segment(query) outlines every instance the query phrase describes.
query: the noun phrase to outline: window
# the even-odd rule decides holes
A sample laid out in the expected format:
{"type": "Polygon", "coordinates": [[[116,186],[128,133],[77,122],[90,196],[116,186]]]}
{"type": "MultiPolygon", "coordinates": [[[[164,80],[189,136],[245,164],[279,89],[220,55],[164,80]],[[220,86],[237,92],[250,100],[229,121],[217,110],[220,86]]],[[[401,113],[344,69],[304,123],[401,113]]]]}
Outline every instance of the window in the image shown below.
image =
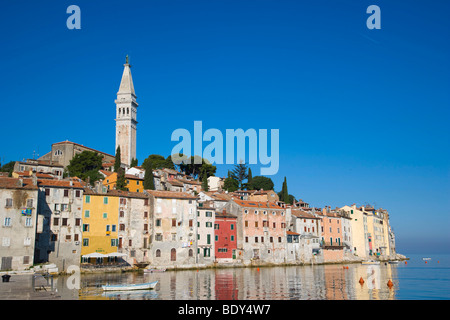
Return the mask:
{"type": "Polygon", "coordinates": [[[82,196],[81,195],[81,191],[80,190],[76,190],[75,192],[75,196],[78,197],[82,196]]]}
{"type": "Polygon", "coordinates": [[[155,241],[162,241],[162,234],[158,233],[155,235],[155,241]]]}
{"type": "Polygon", "coordinates": [[[161,219],[156,219],[156,226],[159,227],[161,226],[161,219]]]}
{"type": "Polygon", "coordinates": [[[90,203],[90,195],[86,195],[85,198],[85,203],[90,203]]]}
{"type": "Polygon", "coordinates": [[[64,197],[68,197],[69,195],[69,190],[68,189],[64,189],[64,197]]]}
{"type": "Polygon", "coordinates": [[[193,221],[191,218],[189,221],[189,227],[193,227],[193,221]]]}
{"type": "Polygon", "coordinates": [[[218,241],[218,235],[215,235],[215,241],[218,241]]]}
{"type": "Polygon", "coordinates": [[[12,198],[7,198],[6,201],[6,207],[12,207],[12,198]]]}
{"type": "Polygon", "coordinates": [[[61,204],[61,211],[68,211],[68,204],[61,204]]]}
{"type": "Polygon", "coordinates": [[[8,227],[11,226],[11,218],[7,217],[5,217],[4,222],[4,226],[8,227]]]}
{"type": "Polygon", "coordinates": [[[116,232],[116,225],[112,225],[111,227],[111,231],[114,232],[116,232]]]}
{"type": "Polygon", "coordinates": [[[208,211],[206,211],[205,216],[206,217],[212,217],[212,212],[208,211]]]}
{"type": "Polygon", "coordinates": [[[206,227],[212,227],[212,222],[206,222],[206,227]]]}
{"type": "Polygon", "coordinates": [[[83,246],[87,247],[88,245],[89,247],[89,239],[88,238],[84,238],[83,241],[83,246]]]}
{"type": "Polygon", "coordinates": [[[234,224],[230,224],[231,231],[232,230],[234,230],[234,224]]]}
{"type": "Polygon", "coordinates": [[[25,226],[27,227],[31,227],[32,225],[32,218],[26,218],[25,222],[25,226]]]}
{"type": "Polygon", "coordinates": [[[157,249],[155,253],[155,257],[161,257],[161,250],[159,249],[157,249]]]}
{"type": "Polygon", "coordinates": [[[273,228],[276,228],[276,224],[277,223],[273,222],[273,228]]]}
{"type": "Polygon", "coordinates": [[[245,227],[248,227],[248,221],[246,219],[244,223],[245,227]]]}
{"type": "Polygon", "coordinates": [[[125,231],[125,224],[120,224],[119,227],[119,231],[125,231]]]}
{"type": "Polygon", "coordinates": [[[111,246],[113,247],[117,247],[118,245],[118,239],[111,239],[111,246]]]}
{"type": "Polygon", "coordinates": [[[219,224],[214,224],[214,229],[217,230],[219,229],[219,224]]]}
{"type": "Polygon", "coordinates": [[[270,240],[270,242],[273,243],[273,237],[271,235],[270,240]]]}
{"type": "Polygon", "coordinates": [[[59,224],[59,218],[56,218],[56,216],[53,220],[53,224],[54,226],[58,226],[59,224]]]}
{"type": "Polygon", "coordinates": [[[6,237],[3,237],[2,240],[2,246],[10,246],[10,238],[6,237]]]}
{"type": "Polygon", "coordinates": [[[45,196],[49,196],[50,194],[50,189],[49,188],[45,188],[45,196]]]}
{"type": "Polygon", "coordinates": [[[231,235],[230,240],[233,241],[234,241],[234,235],[231,235]]]}
{"type": "Polygon", "coordinates": [[[32,238],[28,237],[24,239],[24,246],[30,246],[31,244],[31,239],[32,238]]]}
{"type": "Polygon", "coordinates": [[[248,243],[248,237],[246,235],[245,240],[245,242],[248,243]]]}
{"type": "Polygon", "coordinates": [[[258,221],[255,221],[255,227],[258,228],[258,221]]]}
{"type": "Polygon", "coordinates": [[[104,204],[108,204],[108,197],[104,197],[103,202],[104,204]]]}
{"type": "Polygon", "coordinates": [[[28,208],[32,208],[33,206],[33,199],[27,199],[27,206],[28,208]]]}
{"type": "Polygon", "coordinates": [[[110,232],[110,225],[106,225],[106,231],[109,232],[110,232]]]}
{"type": "Polygon", "coordinates": [[[258,243],[258,237],[256,235],[255,239],[255,243],[258,243]]]}
{"type": "Polygon", "coordinates": [[[106,219],[107,217],[107,213],[103,213],[103,218],[106,219]]]}
{"type": "Polygon", "coordinates": [[[172,227],[176,227],[176,219],[172,219],[172,227]]]}
{"type": "Polygon", "coordinates": [[[89,224],[83,224],[83,232],[89,232],[89,224]]]}
{"type": "Polygon", "coordinates": [[[211,235],[209,234],[207,234],[207,244],[211,244],[211,235]]]}
{"type": "Polygon", "coordinates": [[[278,242],[281,242],[282,240],[282,238],[280,237],[278,237],[278,242]]]}

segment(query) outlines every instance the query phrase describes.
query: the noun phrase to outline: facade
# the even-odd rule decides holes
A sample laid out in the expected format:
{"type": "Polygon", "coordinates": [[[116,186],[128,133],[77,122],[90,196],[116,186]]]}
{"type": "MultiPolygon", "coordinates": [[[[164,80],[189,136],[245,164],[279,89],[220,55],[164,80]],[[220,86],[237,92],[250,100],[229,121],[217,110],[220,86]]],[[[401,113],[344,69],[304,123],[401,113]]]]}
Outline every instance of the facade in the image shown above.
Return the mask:
{"type": "Polygon", "coordinates": [[[211,176],[207,178],[208,180],[208,191],[222,191],[222,190],[224,183],[225,178],[218,177],[214,176],[211,176]]]}
{"type": "Polygon", "coordinates": [[[116,101],[116,142],[115,151],[120,146],[121,156],[121,163],[130,166],[132,159],[136,159],[136,151],[137,109],[138,105],[136,101],[136,97],[130,68],[132,68],[128,61],[128,55],[127,60],[124,65],[124,69],[116,101]]]}
{"type": "Polygon", "coordinates": [[[64,167],[63,165],[55,164],[51,164],[51,161],[29,159],[26,161],[16,161],[14,168],[14,172],[18,173],[21,172],[34,172],[37,174],[41,173],[42,174],[50,174],[54,177],[59,179],[63,177],[64,167]]]}
{"type": "MultiPolygon", "coordinates": [[[[130,174],[125,174],[125,187],[127,191],[134,192],[143,192],[144,190],[144,179],[139,176],[134,175],[130,174]]],[[[112,172],[111,174],[106,177],[105,178],[102,183],[108,190],[114,190],[116,186],[117,180],[117,174],[116,172],[112,172]]]]}
{"type": "Polygon", "coordinates": [[[237,217],[229,213],[225,210],[215,212],[214,240],[215,242],[215,257],[217,262],[232,262],[237,259],[237,217]]]}
{"type": "Polygon", "coordinates": [[[253,263],[281,263],[285,262],[286,252],[285,244],[286,240],[286,214],[285,209],[271,202],[258,202],[242,200],[230,200],[225,207],[226,210],[237,217],[237,243],[238,257],[242,260],[244,264],[253,263]]]}
{"type": "Polygon", "coordinates": [[[36,248],[35,261],[42,263],[49,262],[55,264],[60,272],[65,271],[71,265],[80,266],[80,261],[82,230],[83,186],[80,182],[69,180],[52,180],[44,179],[39,181],[38,222],[38,230],[36,240],[36,248]]]}
{"type": "MultiPolygon", "coordinates": [[[[84,195],[82,233],[82,243],[81,256],[94,253],[98,253],[106,255],[111,253],[118,252],[119,242],[119,206],[120,198],[117,193],[109,192],[97,192],[86,188],[84,195]]],[[[90,262],[88,260],[83,259],[83,262],[90,262]]]]}
{"type": "Polygon", "coordinates": [[[1,242],[0,249],[0,271],[20,271],[28,269],[33,265],[34,259],[36,229],[38,198],[38,189],[36,179],[19,179],[4,177],[0,177],[0,238],[1,242]]]}
{"type": "Polygon", "coordinates": [[[52,165],[56,165],[61,166],[64,168],[68,166],[75,155],[83,152],[84,151],[89,151],[97,153],[103,156],[103,163],[109,163],[114,161],[115,157],[112,155],[90,148],[77,143],[72,142],[68,141],[62,141],[64,142],[54,143],[51,147],[51,151],[38,159],[37,161],[41,161],[47,163],[47,166],[52,165]]]}
{"type": "Polygon", "coordinates": [[[197,213],[197,198],[191,194],[180,192],[164,191],[146,190],[150,197],[150,215],[152,227],[150,254],[150,264],[157,266],[173,266],[194,265],[197,261],[197,213]]]}
{"type": "Polygon", "coordinates": [[[261,189],[256,191],[251,194],[248,195],[248,200],[253,201],[264,202],[266,201],[275,202],[279,201],[279,197],[275,191],[271,190],[265,190],[261,189]]]}

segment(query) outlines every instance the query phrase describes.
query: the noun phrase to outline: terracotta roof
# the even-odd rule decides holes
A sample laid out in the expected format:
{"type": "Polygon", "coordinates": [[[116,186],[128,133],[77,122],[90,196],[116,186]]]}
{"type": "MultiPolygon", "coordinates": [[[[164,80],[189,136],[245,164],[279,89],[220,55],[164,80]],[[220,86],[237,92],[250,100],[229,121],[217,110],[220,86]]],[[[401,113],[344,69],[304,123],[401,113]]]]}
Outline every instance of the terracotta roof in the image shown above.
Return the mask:
{"type": "Polygon", "coordinates": [[[306,212],[302,210],[292,209],[291,212],[292,215],[299,218],[317,219],[321,219],[317,217],[308,212],[306,212]]]}
{"type": "Polygon", "coordinates": [[[144,179],[134,175],[129,174],[125,174],[125,178],[128,179],[140,180],[143,181],[144,179]]]}
{"type": "Polygon", "coordinates": [[[90,148],[80,144],[69,141],[63,141],[61,142],[55,143],[52,145],[65,144],[71,144],[79,146],[83,148],[88,149],[92,151],[106,155],[114,158],[114,156],[101,151],[95,150],[97,149],[90,148]]]}
{"type": "Polygon", "coordinates": [[[212,191],[213,192],[204,192],[206,195],[212,198],[217,201],[228,201],[232,199],[232,196],[228,194],[222,193],[220,193],[212,191]]]}
{"type": "Polygon", "coordinates": [[[252,201],[238,200],[234,200],[234,202],[243,207],[254,207],[267,208],[280,209],[284,209],[274,203],[270,202],[262,202],[252,201]]]}
{"type": "Polygon", "coordinates": [[[289,235],[299,235],[301,234],[290,231],[286,231],[286,234],[289,235]]]}
{"type": "Polygon", "coordinates": [[[60,180],[38,179],[38,182],[39,186],[59,187],[68,188],[84,188],[83,184],[77,181],[60,180]]]}
{"type": "Polygon", "coordinates": [[[170,184],[173,186],[183,187],[184,186],[182,182],[178,181],[177,179],[174,179],[166,182],[170,184]]]}
{"type": "Polygon", "coordinates": [[[107,190],[107,192],[103,193],[99,193],[95,191],[90,188],[85,188],[84,190],[84,194],[87,195],[115,197],[139,198],[149,198],[149,196],[141,192],[133,192],[118,190],[107,190]]]}
{"type": "Polygon", "coordinates": [[[186,199],[197,199],[197,196],[192,195],[188,193],[182,192],[166,191],[146,190],[144,191],[157,198],[167,198],[186,199]]]}
{"type": "Polygon", "coordinates": [[[194,180],[189,180],[181,178],[177,179],[177,180],[183,183],[188,184],[201,185],[201,182],[194,180]]]}
{"type": "Polygon", "coordinates": [[[33,185],[33,183],[32,179],[23,179],[7,177],[0,176],[0,189],[20,189],[35,190],[39,189],[37,185],[33,185]],[[20,180],[24,181],[23,182],[22,186],[19,186],[20,180]]]}
{"type": "Polygon", "coordinates": [[[113,172],[105,170],[99,170],[100,172],[106,176],[110,176],[113,172]]]}

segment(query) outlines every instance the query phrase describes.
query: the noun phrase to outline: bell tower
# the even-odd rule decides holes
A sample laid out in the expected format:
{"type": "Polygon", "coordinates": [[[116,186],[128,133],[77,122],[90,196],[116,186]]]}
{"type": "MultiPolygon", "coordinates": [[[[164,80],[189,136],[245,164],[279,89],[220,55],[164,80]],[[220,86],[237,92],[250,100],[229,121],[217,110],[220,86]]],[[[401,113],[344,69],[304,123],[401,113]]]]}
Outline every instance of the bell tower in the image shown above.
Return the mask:
{"type": "Polygon", "coordinates": [[[129,58],[127,54],[123,73],[117,97],[115,101],[116,107],[116,143],[115,152],[120,145],[121,157],[121,162],[127,166],[129,166],[132,159],[136,158],[136,137],[137,123],[136,118],[138,105],[136,101],[136,97],[131,72],[131,66],[129,63],[129,58]]]}

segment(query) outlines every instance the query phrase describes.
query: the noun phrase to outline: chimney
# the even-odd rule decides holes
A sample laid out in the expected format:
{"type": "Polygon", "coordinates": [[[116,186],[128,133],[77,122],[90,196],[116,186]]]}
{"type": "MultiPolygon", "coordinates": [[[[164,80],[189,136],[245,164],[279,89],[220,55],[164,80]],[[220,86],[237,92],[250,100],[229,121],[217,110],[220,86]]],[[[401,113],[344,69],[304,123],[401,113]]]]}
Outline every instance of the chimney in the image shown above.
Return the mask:
{"type": "Polygon", "coordinates": [[[23,179],[21,178],[19,178],[17,184],[18,187],[22,188],[23,186],[23,179]]]}
{"type": "Polygon", "coordinates": [[[32,182],[34,186],[37,186],[37,180],[36,171],[33,171],[32,174],[32,182]]]}

